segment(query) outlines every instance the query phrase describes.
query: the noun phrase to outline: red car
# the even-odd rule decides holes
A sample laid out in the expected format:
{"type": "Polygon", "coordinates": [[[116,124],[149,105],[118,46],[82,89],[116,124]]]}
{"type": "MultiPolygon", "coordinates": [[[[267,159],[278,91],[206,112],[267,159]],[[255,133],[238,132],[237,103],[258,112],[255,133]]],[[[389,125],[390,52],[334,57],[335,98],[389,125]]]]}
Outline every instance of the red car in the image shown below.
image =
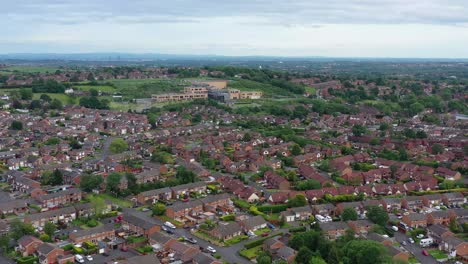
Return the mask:
{"type": "Polygon", "coordinates": [[[268,236],[270,234],[268,233],[264,232],[266,233],[262,233],[261,236],[264,237],[268,236]]]}
{"type": "Polygon", "coordinates": [[[425,250],[423,250],[422,253],[424,256],[429,256],[429,253],[425,250]]]}

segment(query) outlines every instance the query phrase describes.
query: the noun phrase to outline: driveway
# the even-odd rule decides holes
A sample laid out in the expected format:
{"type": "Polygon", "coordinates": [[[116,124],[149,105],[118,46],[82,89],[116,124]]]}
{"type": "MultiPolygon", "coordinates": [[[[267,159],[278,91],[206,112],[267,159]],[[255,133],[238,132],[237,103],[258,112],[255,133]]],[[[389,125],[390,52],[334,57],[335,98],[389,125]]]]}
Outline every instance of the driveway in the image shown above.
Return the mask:
{"type": "Polygon", "coordinates": [[[423,250],[420,246],[416,244],[412,244],[408,242],[408,238],[409,238],[407,235],[400,232],[395,232],[394,235],[395,240],[400,243],[403,241],[407,241],[407,246],[403,246],[406,250],[410,252],[417,258],[420,263],[429,264],[436,264],[438,263],[436,259],[435,259],[431,256],[425,256],[422,254],[422,250],[423,250]]]}

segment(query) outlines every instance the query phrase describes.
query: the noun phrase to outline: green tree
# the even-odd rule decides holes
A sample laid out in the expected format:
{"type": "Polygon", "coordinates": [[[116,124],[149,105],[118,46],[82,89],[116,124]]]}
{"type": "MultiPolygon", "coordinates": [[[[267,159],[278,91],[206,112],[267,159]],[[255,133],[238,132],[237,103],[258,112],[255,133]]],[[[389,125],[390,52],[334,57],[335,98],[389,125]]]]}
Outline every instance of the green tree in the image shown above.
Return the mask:
{"type": "Polygon", "coordinates": [[[252,137],[250,133],[245,133],[243,137],[243,141],[246,142],[251,141],[252,137]]]}
{"type": "Polygon", "coordinates": [[[197,178],[195,173],[192,171],[187,170],[184,166],[181,166],[177,167],[176,175],[175,175],[178,180],[183,184],[195,182],[197,178]]]}
{"type": "Polygon", "coordinates": [[[61,171],[57,169],[55,169],[52,174],[50,184],[53,185],[59,185],[63,184],[63,175],[61,171]]]}
{"type": "Polygon", "coordinates": [[[336,244],[332,244],[329,249],[329,250],[327,254],[327,260],[328,264],[339,264],[340,262],[340,256],[337,246],[336,248],[336,244]]]}
{"type": "Polygon", "coordinates": [[[423,111],[425,106],[420,103],[416,102],[417,103],[414,103],[410,105],[408,110],[411,115],[415,115],[423,111]]]}
{"type": "Polygon", "coordinates": [[[51,102],[52,99],[49,95],[45,94],[41,94],[40,99],[41,100],[47,102],[51,102]]]}
{"type": "Polygon", "coordinates": [[[21,121],[13,120],[10,127],[13,130],[22,130],[23,128],[23,123],[21,121]]]}
{"type": "Polygon", "coordinates": [[[315,256],[313,257],[309,260],[308,264],[327,264],[327,263],[324,259],[319,256],[315,256]]]}
{"type": "Polygon", "coordinates": [[[354,136],[361,136],[367,133],[367,128],[365,126],[357,124],[352,127],[352,132],[354,136]]]}
{"type": "Polygon", "coordinates": [[[301,154],[302,152],[302,150],[299,145],[295,144],[294,144],[291,150],[292,155],[296,156],[301,154]]]}
{"type": "Polygon", "coordinates": [[[20,95],[22,100],[31,100],[33,97],[33,91],[30,89],[24,88],[20,90],[20,95]]]}
{"type": "Polygon", "coordinates": [[[80,188],[84,191],[89,192],[93,190],[94,189],[100,189],[100,187],[103,182],[103,178],[101,175],[97,175],[85,174],[81,176],[80,181],[80,188]]]}
{"type": "Polygon", "coordinates": [[[50,242],[52,241],[49,235],[44,233],[45,234],[41,234],[39,237],[40,240],[44,242],[50,242]]]}
{"type": "Polygon", "coordinates": [[[160,216],[165,214],[166,210],[166,206],[164,204],[160,203],[156,203],[153,207],[152,212],[154,217],[154,215],[160,216]]]}
{"type": "Polygon", "coordinates": [[[305,246],[301,248],[300,249],[297,254],[295,260],[296,263],[301,264],[308,264],[310,259],[314,256],[313,253],[308,247],[305,246]]]}
{"type": "Polygon", "coordinates": [[[388,263],[392,261],[389,257],[387,249],[381,244],[377,242],[369,240],[352,240],[346,244],[343,248],[343,262],[346,264],[379,264],[388,263]]]}
{"type": "Polygon", "coordinates": [[[90,89],[89,92],[91,96],[97,97],[99,94],[97,90],[95,89],[90,89]]]}
{"type": "Polygon", "coordinates": [[[53,236],[55,231],[56,231],[56,228],[55,224],[54,224],[50,222],[46,222],[44,226],[44,233],[48,235],[50,237],[52,237],[53,236]]]}
{"type": "Polygon", "coordinates": [[[370,220],[376,224],[381,226],[385,226],[387,223],[389,219],[388,213],[380,206],[369,206],[367,209],[367,216],[369,219],[370,220]]]}
{"type": "Polygon", "coordinates": [[[433,154],[440,154],[444,152],[444,148],[441,144],[435,143],[437,144],[434,144],[431,148],[433,154]]]}
{"type": "Polygon", "coordinates": [[[296,189],[299,190],[308,190],[319,189],[322,187],[320,183],[316,180],[312,179],[308,179],[310,180],[301,181],[296,184],[296,189]]]}
{"type": "Polygon", "coordinates": [[[109,147],[109,149],[112,153],[117,154],[121,153],[127,150],[128,148],[128,144],[124,139],[120,138],[115,138],[111,143],[109,147]]]}
{"type": "Polygon", "coordinates": [[[111,173],[107,176],[106,189],[107,191],[113,193],[118,193],[119,191],[119,187],[121,179],[121,174],[117,173],[111,173]]]}
{"type": "Polygon", "coordinates": [[[298,207],[305,206],[307,203],[307,201],[304,195],[299,194],[289,200],[288,202],[288,206],[293,207],[298,207]]]}
{"type": "Polygon", "coordinates": [[[53,109],[57,110],[61,110],[63,109],[63,105],[61,101],[57,99],[53,99],[50,104],[50,108],[53,109]]]}
{"type": "Polygon", "coordinates": [[[271,264],[272,262],[271,257],[267,255],[263,255],[259,257],[257,257],[257,263],[260,264],[271,264]]]}
{"type": "Polygon", "coordinates": [[[345,208],[342,214],[341,215],[342,220],[344,221],[348,221],[353,220],[351,221],[357,220],[358,216],[358,215],[355,209],[348,207],[350,208],[345,208]]]}
{"type": "Polygon", "coordinates": [[[41,101],[37,100],[32,100],[28,108],[32,110],[34,110],[42,108],[42,104],[41,101]]]}
{"type": "Polygon", "coordinates": [[[10,224],[10,231],[9,233],[13,239],[17,240],[22,237],[26,235],[31,235],[35,234],[35,228],[30,224],[24,223],[17,219],[14,219],[10,224]]]}

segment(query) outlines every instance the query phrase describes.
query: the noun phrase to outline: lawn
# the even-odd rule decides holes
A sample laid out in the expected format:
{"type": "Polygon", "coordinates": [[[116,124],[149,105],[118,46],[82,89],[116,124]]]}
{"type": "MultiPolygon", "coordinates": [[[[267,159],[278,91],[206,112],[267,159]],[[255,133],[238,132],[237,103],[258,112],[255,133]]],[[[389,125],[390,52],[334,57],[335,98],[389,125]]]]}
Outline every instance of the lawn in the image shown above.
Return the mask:
{"type": "Polygon", "coordinates": [[[109,201],[121,207],[128,208],[129,208],[132,206],[132,202],[122,199],[120,199],[116,197],[114,197],[108,194],[90,194],[86,197],[91,203],[93,200],[94,199],[102,199],[105,201],[109,201]]]}
{"type": "MultiPolygon", "coordinates": [[[[53,99],[57,99],[61,101],[63,105],[77,104],[79,102],[79,98],[77,97],[72,97],[65,94],[57,93],[44,93],[47,95],[51,98],[53,99]]],[[[38,100],[43,93],[34,93],[32,98],[38,100]]]]}
{"type": "Polygon", "coordinates": [[[421,263],[413,256],[412,256],[408,259],[408,263],[412,264],[416,264],[421,263]]]}
{"type": "Polygon", "coordinates": [[[146,98],[150,98],[152,94],[156,94],[172,92],[181,92],[184,86],[186,86],[190,83],[182,79],[173,79],[169,80],[165,79],[116,79],[114,80],[107,80],[111,83],[116,87],[118,92],[122,93],[123,96],[127,99],[146,98]]]}
{"type": "Polygon", "coordinates": [[[434,249],[432,250],[428,250],[429,254],[433,257],[438,260],[441,259],[447,259],[448,257],[448,255],[444,252],[440,250],[434,249]]]}
{"type": "Polygon", "coordinates": [[[6,72],[12,72],[16,71],[26,73],[54,73],[58,70],[64,70],[57,67],[41,66],[33,66],[23,65],[21,66],[11,66],[4,68],[1,69],[1,71],[6,72]]]}
{"type": "Polygon", "coordinates": [[[230,246],[238,243],[246,239],[248,239],[248,236],[242,235],[241,236],[237,236],[228,240],[225,240],[224,243],[225,246],[230,246]]]}
{"type": "Polygon", "coordinates": [[[221,245],[221,244],[220,240],[215,237],[212,236],[204,232],[198,231],[197,231],[192,234],[202,239],[210,242],[216,245],[221,245]]]}
{"type": "Polygon", "coordinates": [[[158,216],[156,217],[163,221],[167,221],[170,222],[175,225],[180,227],[181,226],[184,224],[178,221],[168,217],[169,216],[163,215],[162,216],[158,216]]]}
{"type": "Polygon", "coordinates": [[[258,253],[261,251],[262,247],[262,245],[261,245],[248,249],[246,249],[239,251],[239,254],[244,257],[250,260],[256,258],[258,253]]]}
{"type": "Polygon", "coordinates": [[[270,229],[268,228],[262,228],[264,229],[259,229],[255,231],[254,232],[255,235],[260,235],[264,233],[269,233],[270,231],[270,229]]]}
{"type": "Polygon", "coordinates": [[[77,86],[73,86],[73,87],[83,91],[88,91],[92,89],[94,89],[98,91],[105,92],[114,92],[118,91],[113,87],[108,85],[99,85],[95,86],[91,85],[75,85],[77,86]]]}

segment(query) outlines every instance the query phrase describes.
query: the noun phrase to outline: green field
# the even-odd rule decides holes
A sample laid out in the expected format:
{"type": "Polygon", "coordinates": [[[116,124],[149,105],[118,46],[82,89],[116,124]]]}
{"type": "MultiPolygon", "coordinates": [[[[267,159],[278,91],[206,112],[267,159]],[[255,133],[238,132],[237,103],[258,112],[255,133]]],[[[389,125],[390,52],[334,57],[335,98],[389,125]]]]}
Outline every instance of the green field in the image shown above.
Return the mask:
{"type": "Polygon", "coordinates": [[[47,72],[51,73],[55,73],[55,71],[59,70],[63,70],[58,67],[42,66],[29,66],[26,65],[22,66],[11,66],[4,68],[0,69],[0,73],[1,72],[11,73],[16,71],[18,72],[29,73],[47,73],[47,72]]]}
{"type": "Polygon", "coordinates": [[[92,89],[94,89],[98,91],[105,92],[115,92],[117,91],[114,87],[106,85],[99,85],[95,86],[91,85],[76,85],[72,87],[83,91],[88,91],[92,89]]]}
{"type": "MultiPolygon", "coordinates": [[[[57,99],[61,101],[63,105],[78,104],[79,102],[79,98],[77,97],[72,97],[65,94],[55,93],[44,93],[53,99],[57,99]]],[[[43,93],[34,93],[32,98],[38,100],[43,93]]]]}
{"type": "Polygon", "coordinates": [[[152,94],[156,94],[172,92],[181,92],[185,86],[189,84],[186,80],[180,79],[119,79],[107,81],[111,83],[116,87],[117,92],[121,93],[125,99],[150,98],[152,94]]]}

